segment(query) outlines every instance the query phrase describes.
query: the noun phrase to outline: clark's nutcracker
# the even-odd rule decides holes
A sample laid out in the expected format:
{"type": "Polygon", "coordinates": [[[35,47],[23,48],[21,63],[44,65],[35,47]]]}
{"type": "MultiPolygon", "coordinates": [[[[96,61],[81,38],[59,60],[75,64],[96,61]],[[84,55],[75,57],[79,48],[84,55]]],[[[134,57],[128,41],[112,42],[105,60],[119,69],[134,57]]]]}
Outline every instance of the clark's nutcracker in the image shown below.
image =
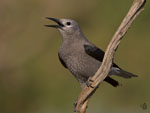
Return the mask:
{"type": "MultiPolygon", "coordinates": [[[[59,59],[63,66],[69,70],[75,77],[81,85],[82,89],[85,86],[89,78],[89,77],[93,76],[101,65],[104,56],[104,52],[89,41],[88,40],[84,35],[81,30],[77,22],[73,20],[69,19],[58,19],[47,17],[47,19],[51,20],[57,23],[57,25],[44,25],[47,27],[52,27],[58,29],[60,33],[62,36],[62,44],[60,48],[58,53],[59,59]]],[[[119,85],[118,81],[115,80],[110,77],[110,75],[117,75],[121,77],[126,78],[137,77],[137,75],[133,74],[122,69],[117,65],[114,62],[109,73],[109,75],[103,80],[109,83],[113,86],[116,87],[119,85]]]]}

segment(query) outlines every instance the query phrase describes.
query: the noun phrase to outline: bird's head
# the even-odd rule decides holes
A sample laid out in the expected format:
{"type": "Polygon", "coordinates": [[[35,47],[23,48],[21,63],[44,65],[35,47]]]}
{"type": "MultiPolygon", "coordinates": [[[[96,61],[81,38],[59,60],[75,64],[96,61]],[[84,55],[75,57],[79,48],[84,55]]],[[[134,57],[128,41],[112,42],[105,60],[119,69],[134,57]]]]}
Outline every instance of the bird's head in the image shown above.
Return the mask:
{"type": "Polygon", "coordinates": [[[53,21],[57,23],[57,25],[45,25],[46,27],[50,27],[57,28],[60,32],[62,35],[72,35],[76,33],[80,33],[80,31],[81,33],[80,28],[77,22],[73,20],[69,19],[59,19],[47,17],[45,18],[53,21]]]}

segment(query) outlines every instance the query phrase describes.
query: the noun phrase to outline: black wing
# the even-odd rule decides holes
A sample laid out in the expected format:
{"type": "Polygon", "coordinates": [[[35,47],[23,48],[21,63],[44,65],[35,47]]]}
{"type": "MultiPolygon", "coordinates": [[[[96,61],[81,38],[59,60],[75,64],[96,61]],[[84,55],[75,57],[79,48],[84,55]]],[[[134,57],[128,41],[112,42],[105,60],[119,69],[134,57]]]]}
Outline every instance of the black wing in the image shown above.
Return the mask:
{"type": "Polygon", "coordinates": [[[102,61],[105,53],[103,52],[105,51],[103,51],[100,49],[94,46],[88,45],[84,45],[85,52],[89,55],[95,58],[95,59],[100,61],[101,63],[102,61]]]}
{"type": "Polygon", "coordinates": [[[64,61],[63,62],[63,58],[62,60],[59,54],[58,52],[58,56],[61,63],[66,69],[67,67],[64,61]]]}
{"type": "MultiPolygon", "coordinates": [[[[94,46],[88,45],[84,45],[85,52],[89,55],[96,59],[97,60],[101,62],[103,61],[104,53],[105,55],[104,51],[103,51],[100,49],[94,46]]],[[[114,63],[113,62],[113,67],[115,67],[119,68],[119,66],[118,66],[114,63]]]]}
{"type": "MultiPolygon", "coordinates": [[[[104,55],[105,54],[104,51],[103,51],[100,49],[94,46],[88,45],[84,45],[85,52],[92,57],[101,62],[102,62],[104,55]]],[[[110,77],[107,77],[103,80],[109,83],[110,84],[115,87],[119,86],[119,82],[115,80],[110,77]]],[[[113,67],[115,67],[119,68],[119,66],[117,66],[117,65],[113,63],[113,67]]]]}

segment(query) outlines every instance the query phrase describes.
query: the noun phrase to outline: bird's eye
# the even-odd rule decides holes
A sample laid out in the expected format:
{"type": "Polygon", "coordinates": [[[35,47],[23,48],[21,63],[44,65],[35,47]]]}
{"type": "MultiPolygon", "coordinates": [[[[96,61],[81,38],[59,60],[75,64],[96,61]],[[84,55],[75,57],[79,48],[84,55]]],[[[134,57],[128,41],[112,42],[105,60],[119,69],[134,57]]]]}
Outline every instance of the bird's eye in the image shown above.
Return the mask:
{"type": "Polygon", "coordinates": [[[70,26],[71,24],[71,22],[67,22],[66,25],[70,26]]]}

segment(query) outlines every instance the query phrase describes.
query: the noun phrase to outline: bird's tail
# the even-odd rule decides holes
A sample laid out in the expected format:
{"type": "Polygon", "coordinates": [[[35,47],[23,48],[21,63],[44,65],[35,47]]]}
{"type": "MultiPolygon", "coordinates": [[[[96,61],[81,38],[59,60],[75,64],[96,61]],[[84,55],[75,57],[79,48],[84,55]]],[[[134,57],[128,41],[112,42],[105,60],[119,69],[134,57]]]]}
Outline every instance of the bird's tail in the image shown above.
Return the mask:
{"type": "Polygon", "coordinates": [[[120,85],[118,81],[115,80],[110,77],[107,76],[104,80],[105,81],[112,85],[112,86],[116,87],[120,85]]]}
{"type": "Polygon", "coordinates": [[[139,77],[136,75],[121,69],[117,69],[119,70],[116,70],[115,75],[117,75],[121,77],[126,78],[139,77]]]}

